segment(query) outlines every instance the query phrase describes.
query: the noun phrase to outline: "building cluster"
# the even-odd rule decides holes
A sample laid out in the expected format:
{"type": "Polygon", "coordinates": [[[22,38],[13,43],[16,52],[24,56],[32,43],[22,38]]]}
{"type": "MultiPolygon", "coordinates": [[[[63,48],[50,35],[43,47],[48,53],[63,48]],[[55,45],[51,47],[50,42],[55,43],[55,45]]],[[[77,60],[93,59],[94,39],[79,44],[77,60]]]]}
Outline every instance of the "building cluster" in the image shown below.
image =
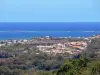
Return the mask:
{"type": "Polygon", "coordinates": [[[81,42],[79,41],[77,42],[71,42],[61,43],[55,44],[48,46],[46,46],[40,45],[36,47],[41,51],[44,52],[51,54],[62,54],[66,53],[73,54],[78,54],[82,52],[86,49],[87,45],[87,43],[82,41],[81,42]]]}
{"type": "MultiPolygon", "coordinates": [[[[0,42],[0,47],[4,46],[8,46],[16,44],[27,44],[33,46],[34,46],[40,51],[50,54],[66,54],[64,53],[73,54],[77,54],[82,52],[86,49],[87,45],[87,42],[82,40],[83,41],[68,41],[68,39],[66,38],[54,38],[47,36],[45,37],[41,37],[30,39],[16,40],[4,40],[0,42]]],[[[80,39],[79,37],[78,39],[80,39]]]]}
{"type": "Polygon", "coordinates": [[[16,44],[25,44],[29,41],[25,39],[26,40],[14,40],[10,39],[12,40],[6,40],[0,41],[0,47],[3,46],[8,46],[16,44]]]}
{"type": "Polygon", "coordinates": [[[93,35],[92,37],[88,37],[91,39],[100,38],[100,35],[93,35]]]}

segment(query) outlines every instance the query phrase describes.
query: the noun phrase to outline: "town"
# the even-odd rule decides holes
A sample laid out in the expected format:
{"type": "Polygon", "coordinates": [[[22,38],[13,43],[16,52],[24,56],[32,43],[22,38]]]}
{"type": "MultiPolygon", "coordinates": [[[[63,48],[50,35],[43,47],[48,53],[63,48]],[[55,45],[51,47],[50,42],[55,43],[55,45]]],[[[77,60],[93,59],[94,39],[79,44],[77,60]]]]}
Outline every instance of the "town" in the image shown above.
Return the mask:
{"type": "MultiPolygon", "coordinates": [[[[11,46],[16,45],[14,44],[27,45],[31,45],[31,46],[36,48],[38,50],[45,53],[50,54],[56,55],[57,54],[66,54],[75,55],[81,53],[85,51],[87,47],[89,42],[91,42],[91,39],[98,38],[100,37],[100,35],[95,35],[97,36],[93,36],[88,38],[84,38],[76,37],[77,38],[69,37],[53,37],[49,36],[39,37],[35,37],[31,39],[27,39],[15,40],[10,39],[8,40],[1,40],[0,43],[0,47],[11,46]]],[[[27,52],[27,50],[23,49],[25,50],[21,49],[23,52],[27,52]]],[[[35,54],[40,54],[38,53],[37,53],[35,54]]]]}

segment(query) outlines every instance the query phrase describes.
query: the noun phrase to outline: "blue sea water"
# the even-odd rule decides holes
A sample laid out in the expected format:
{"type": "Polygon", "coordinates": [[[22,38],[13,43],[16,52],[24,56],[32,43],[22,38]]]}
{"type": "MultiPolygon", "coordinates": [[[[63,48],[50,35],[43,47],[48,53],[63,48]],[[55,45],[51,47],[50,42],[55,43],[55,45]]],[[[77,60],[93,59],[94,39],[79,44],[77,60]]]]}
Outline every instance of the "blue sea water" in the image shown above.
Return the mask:
{"type": "Polygon", "coordinates": [[[100,34],[100,23],[98,22],[41,22],[35,23],[37,22],[31,23],[33,22],[27,23],[29,22],[25,23],[24,22],[16,23],[15,22],[11,23],[9,22],[8,24],[7,22],[5,23],[1,22],[0,25],[0,38],[1,40],[10,39],[25,39],[34,37],[45,36],[49,36],[62,37],[66,37],[70,36],[75,37],[88,37],[93,35],[100,34]]]}

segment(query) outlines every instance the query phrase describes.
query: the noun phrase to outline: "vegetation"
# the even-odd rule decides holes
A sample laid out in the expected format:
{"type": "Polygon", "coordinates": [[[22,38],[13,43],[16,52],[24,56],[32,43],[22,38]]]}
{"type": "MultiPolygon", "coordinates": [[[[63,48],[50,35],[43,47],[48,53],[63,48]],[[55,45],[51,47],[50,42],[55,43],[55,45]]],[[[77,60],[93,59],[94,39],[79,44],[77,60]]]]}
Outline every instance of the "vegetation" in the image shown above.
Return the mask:
{"type": "Polygon", "coordinates": [[[0,66],[0,75],[100,75],[100,60],[89,60],[89,58],[85,57],[81,56],[83,57],[81,57],[78,59],[67,60],[58,70],[50,71],[42,70],[38,70],[35,68],[28,69],[24,70],[23,68],[19,69],[18,70],[16,66],[16,68],[12,68],[5,66],[0,66]]]}
{"type": "Polygon", "coordinates": [[[93,39],[89,44],[87,48],[86,52],[85,52],[82,54],[76,56],[75,55],[73,59],[69,59],[68,60],[67,55],[55,55],[57,56],[47,54],[39,51],[36,48],[36,47],[28,45],[21,45],[19,44],[11,46],[1,47],[0,50],[0,75],[100,75],[100,61],[99,57],[100,53],[99,55],[100,49],[100,39],[93,39]]]}

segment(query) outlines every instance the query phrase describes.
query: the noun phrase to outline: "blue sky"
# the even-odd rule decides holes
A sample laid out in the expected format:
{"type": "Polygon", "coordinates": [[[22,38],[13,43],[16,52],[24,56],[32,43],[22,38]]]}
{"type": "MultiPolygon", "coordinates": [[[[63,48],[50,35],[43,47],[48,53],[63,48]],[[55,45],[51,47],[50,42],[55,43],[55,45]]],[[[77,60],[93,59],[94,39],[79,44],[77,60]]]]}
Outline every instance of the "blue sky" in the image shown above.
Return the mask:
{"type": "Polygon", "coordinates": [[[0,0],[0,22],[100,22],[100,0],[0,0]]]}

